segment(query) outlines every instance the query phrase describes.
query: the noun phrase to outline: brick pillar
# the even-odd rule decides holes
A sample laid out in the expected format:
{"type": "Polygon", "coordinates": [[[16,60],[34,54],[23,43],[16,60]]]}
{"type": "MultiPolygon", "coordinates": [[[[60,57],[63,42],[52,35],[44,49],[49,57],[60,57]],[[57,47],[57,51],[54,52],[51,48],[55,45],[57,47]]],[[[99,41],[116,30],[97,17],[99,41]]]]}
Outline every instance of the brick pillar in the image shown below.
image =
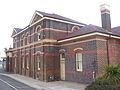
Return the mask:
{"type": "Polygon", "coordinates": [[[108,61],[106,60],[108,60],[107,51],[107,41],[105,40],[98,40],[96,41],[97,51],[97,63],[98,67],[97,65],[98,69],[97,72],[97,76],[101,76],[103,74],[103,70],[106,65],[108,65],[108,61]]]}

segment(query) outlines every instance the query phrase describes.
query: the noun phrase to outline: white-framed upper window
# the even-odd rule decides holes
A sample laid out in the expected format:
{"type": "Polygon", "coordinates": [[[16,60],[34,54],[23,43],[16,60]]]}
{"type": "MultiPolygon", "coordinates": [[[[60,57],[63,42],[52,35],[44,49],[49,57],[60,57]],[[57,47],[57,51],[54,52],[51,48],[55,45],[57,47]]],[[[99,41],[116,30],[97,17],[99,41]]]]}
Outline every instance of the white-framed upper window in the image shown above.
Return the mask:
{"type": "Polygon", "coordinates": [[[29,44],[29,36],[30,38],[28,31],[26,34],[26,44],[29,44]]]}
{"type": "Polygon", "coordinates": [[[38,32],[38,40],[42,39],[41,38],[41,32],[38,32]]]}
{"type": "Polygon", "coordinates": [[[27,61],[26,65],[27,63],[26,68],[29,69],[29,59],[27,55],[26,57],[26,63],[27,61]]]}
{"type": "Polygon", "coordinates": [[[37,55],[36,59],[37,61],[37,67],[39,71],[41,67],[41,62],[40,55],[37,55]]]}
{"type": "Polygon", "coordinates": [[[41,28],[41,25],[37,25],[36,27],[36,31],[38,39],[39,41],[41,38],[41,30],[40,32],[41,28]]]}
{"type": "Polygon", "coordinates": [[[22,57],[22,68],[26,67],[25,66],[25,59],[23,55],[22,57]]]}
{"type": "Polygon", "coordinates": [[[82,60],[82,53],[78,53],[80,52],[76,53],[76,71],[83,71],[82,60]]]}

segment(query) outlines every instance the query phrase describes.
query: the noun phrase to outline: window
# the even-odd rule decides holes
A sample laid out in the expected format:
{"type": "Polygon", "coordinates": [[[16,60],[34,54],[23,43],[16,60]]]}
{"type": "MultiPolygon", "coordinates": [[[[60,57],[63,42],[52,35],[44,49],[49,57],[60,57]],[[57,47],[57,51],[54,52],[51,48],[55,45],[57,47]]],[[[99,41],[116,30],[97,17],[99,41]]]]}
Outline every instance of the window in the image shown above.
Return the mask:
{"type": "Polygon", "coordinates": [[[28,56],[26,56],[26,60],[27,64],[26,67],[27,65],[27,69],[29,69],[29,60],[28,56]]]}
{"type": "Polygon", "coordinates": [[[42,33],[38,32],[38,40],[42,39],[41,38],[41,34],[42,33]]]}
{"type": "Polygon", "coordinates": [[[15,37],[14,40],[14,47],[17,48],[17,37],[15,37]]]}
{"type": "Polygon", "coordinates": [[[16,57],[15,58],[15,69],[17,65],[16,57]]]}
{"type": "Polygon", "coordinates": [[[23,55],[22,60],[22,68],[24,68],[25,64],[25,60],[23,55]]]}
{"type": "Polygon", "coordinates": [[[30,37],[28,31],[26,34],[26,44],[29,44],[29,39],[30,37]]]}
{"type": "Polygon", "coordinates": [[[24,33],[21,37],[21,46],[25,45],[24,44],[24,33]]]}
{"type": "Polygon", "coordinates": [[[60,56],[60,60],[65,60],[65,53],[61,53],[60,56]]]}
{"type": "Polygon", "coordinates": [[[36,31],[38,38],[39,41],[41,38],[41,34],[40,29],[41,31],[41,25],[37,25],[39,26],[36,26],[36,31]]]}
{"type": "Polygon", "coordinates": [[[36,61],[37,59],[37,64],[38,70],[40,70],[41,64],[40,56],[38,55],[37,54],[36,61]]]}
{"type": "Polygon", "coordinates": [[[76,71],[82,71],[83,70],[82,65],[82,53],[76,53],[76,71]]]}

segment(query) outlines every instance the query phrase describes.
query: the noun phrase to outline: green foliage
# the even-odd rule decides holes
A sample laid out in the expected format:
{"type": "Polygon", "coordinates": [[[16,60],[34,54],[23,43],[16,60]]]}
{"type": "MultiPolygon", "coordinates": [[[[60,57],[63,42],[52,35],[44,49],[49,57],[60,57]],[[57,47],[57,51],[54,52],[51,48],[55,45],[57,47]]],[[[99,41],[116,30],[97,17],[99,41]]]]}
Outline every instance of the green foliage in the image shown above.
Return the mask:
{"type": "Polygon", "coordinates": [[[86,87],[85,90],[120,90],[120,85],[90,85],[86,87]]]}
{"type": "Polygon", "coordinates": [[[120,90],[120,65],[110,65],[112,66],[107,66],[105,67],[103,76],[96,79],[95,82],[94,81],[91,85],[87,86],[85,90],[120,90]]]}
{"type": "Polygon", "coordinates": [[[113,65],[109,66],[106,66],[105,69],[105,74],[100,78],[102,78],[109,81],[111,84],[120,84],[120,65],[113,65]]]}

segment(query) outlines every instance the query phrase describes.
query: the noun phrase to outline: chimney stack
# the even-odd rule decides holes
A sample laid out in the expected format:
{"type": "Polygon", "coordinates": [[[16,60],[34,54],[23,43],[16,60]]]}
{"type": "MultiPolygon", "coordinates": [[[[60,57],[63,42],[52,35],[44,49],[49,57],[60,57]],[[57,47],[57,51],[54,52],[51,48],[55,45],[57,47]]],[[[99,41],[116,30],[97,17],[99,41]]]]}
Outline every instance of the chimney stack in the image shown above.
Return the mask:
{"type": "Polygon", "coordinates": [[[111,24],[110,11],[110,6],[106,4],[103,4],[99,7],[101,7],[101,16],[102,24],[102,28],[104,28],[106,30],[111,31],[111,24]]]}

